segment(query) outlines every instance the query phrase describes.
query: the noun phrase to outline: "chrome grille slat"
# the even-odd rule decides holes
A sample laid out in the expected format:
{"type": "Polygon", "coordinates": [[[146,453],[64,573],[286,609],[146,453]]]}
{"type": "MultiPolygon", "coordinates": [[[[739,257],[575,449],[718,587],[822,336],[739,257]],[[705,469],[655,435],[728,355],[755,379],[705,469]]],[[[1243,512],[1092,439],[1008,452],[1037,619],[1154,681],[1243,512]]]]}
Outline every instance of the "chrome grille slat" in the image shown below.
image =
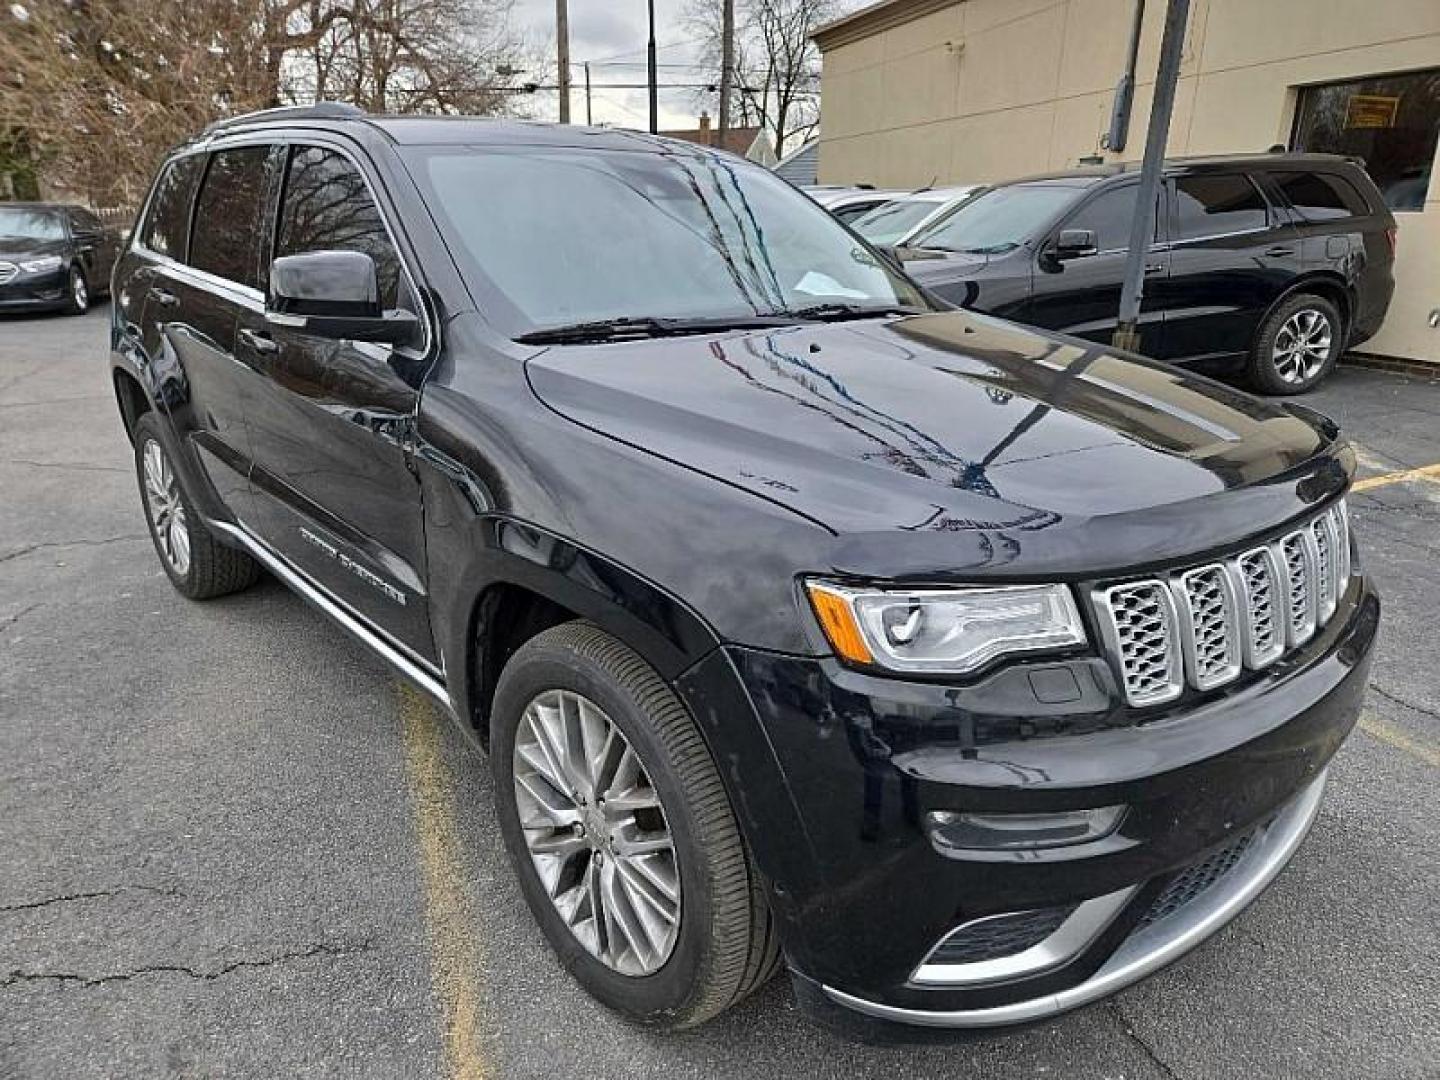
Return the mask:
{"type": "Polygon", "coordinates": [[[0,284],[5,284],[14,279],[19,274],[19,268],[17,264],[6,261],[0,262],[0,284]]]}
{"type": "Polygon", "coordinates": [[[1247,550],[1222,563],[1209,563],[1178,570],[1168,576],[1120,583],[1094,590],[1092,597],[1104,641],[1119,673],[1126,700],[1133,706],[1157,705],[1176,699],[1187,685],[1204,692],[1235,680],[1244,669],[1259,670],[1277,661],[1286,651],[1307,643],[1334,615],[1352,577],[1348,511],[1341,501],[1300,527],[1267,544],[1247,550]]]}

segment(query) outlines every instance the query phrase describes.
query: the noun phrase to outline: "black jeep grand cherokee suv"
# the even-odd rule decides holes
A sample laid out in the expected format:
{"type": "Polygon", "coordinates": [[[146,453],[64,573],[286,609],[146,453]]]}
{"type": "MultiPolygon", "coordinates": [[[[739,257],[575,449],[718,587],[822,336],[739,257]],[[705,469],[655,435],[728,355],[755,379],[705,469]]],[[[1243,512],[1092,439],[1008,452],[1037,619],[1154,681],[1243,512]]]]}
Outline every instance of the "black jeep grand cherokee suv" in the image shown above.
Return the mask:
{"type": "MultiPolygon", "coordinates": [[[[1243,373],[1254,390],[1276,394],[1304,393],[1327,376],[1344,350],[1373,337],[1384,319],[1394,289],[1395,220],[1365,169],[1353,159],[1321,154],[1271,154],[1169,160],[1157,203],[1154,235],[1147,249],[1141,315],[1142,348],[1147,356],[1243,373]]],[[[912,277],[947,302],[1034,326],[1108,343],[1114,331],[1138,190],[1135,166],[1108,166],[1033,177],[995,187],[932,225],[897,253],[912,277]]]]}
{"type": "Polygon", "coordinates": [[[1328,762],[1356,721],[1378,623],[1379,600],[1354,558],[1343,500],[1355,460],[1331,423],[1135,357],[966,312],[934,312],[916,288],[795,189],[731,156],[635,133],[477,120],[371,119],[332,105],[243,118],[209,130],[165,163],[116,275],[112,373],[158,555],[178,590],[198,600],[245,587],[266,567],[444,705],[490,757],[501,827],[533,914],[565,966],[600,1000],[639,1020],[672,1027],[701,1023],[761,984],[784,959],[805,1002],[919,1024],[965,1027],[1031,1020],[1093,1001],[1172,961],[1227,922],[1281,871],[1317,815],[1328,762]]]}

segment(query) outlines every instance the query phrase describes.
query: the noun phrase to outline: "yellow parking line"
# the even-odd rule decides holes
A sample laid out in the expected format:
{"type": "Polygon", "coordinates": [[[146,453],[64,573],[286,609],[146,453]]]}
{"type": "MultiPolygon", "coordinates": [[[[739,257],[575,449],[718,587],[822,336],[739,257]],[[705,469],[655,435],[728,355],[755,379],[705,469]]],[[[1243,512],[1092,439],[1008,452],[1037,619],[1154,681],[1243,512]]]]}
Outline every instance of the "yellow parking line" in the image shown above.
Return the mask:
{"type": "Polygon", "coordinates": [[[455,813],[455,784],[441,752],[440,719],[426,698],[415,687],[401,683],[399,689],[406,758],[424,876],[426,925],[430,948],[432,989],[441,1010],[449,1075],[456,1080],[483,1080],[489,1074],[479,1021],[481,999],[471,906],[459,874],[462,852],[455,813]]]}
{"type": "Polygon", "coordinates": [[[1371,713],[1367,712],[1362,714],[1359,725],[1366,733],[1379,740],[1416,758],[1422,762],[1436,768],[1440,768],[1440,747],[1417,737],[1400,727],[1378,717],[1371,713]]]}
{"type": "Polygon", "coordinates": [[[1440,482],[1440,463],[1388,473],[1359,480],[1353,484],[1352,491],[1361,492],[1375,488],[1415,480],[1422,480],[1440,482]]]}

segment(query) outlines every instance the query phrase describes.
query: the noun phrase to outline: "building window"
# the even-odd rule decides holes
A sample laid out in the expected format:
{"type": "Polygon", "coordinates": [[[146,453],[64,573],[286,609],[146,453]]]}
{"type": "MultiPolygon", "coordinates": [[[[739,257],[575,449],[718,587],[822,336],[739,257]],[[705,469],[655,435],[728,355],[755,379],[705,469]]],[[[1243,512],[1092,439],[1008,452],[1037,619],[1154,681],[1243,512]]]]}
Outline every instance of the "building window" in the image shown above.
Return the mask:
{"type": "Polygon", "coordinates": [[[1440,129],[1440,68],[1420,72],[1307,87],[1301,89],[1292,144],[1295,150],[1359,156],[1392,210],[1422,210],[1428,188],[1440,129]]]}

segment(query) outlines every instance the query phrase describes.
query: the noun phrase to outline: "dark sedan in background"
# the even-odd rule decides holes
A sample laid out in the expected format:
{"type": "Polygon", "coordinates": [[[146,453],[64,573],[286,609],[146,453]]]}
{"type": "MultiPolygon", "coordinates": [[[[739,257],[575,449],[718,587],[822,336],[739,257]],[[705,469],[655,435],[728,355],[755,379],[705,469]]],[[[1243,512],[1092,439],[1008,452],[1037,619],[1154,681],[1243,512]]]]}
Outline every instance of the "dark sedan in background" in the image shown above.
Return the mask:
{"type": "Polygon", "coordinates": [[[0,203],[0,312],[19,310],[60,310],[79,315],[88,309],[93,296],[108,291],[110,273],[119,249],[119,237],[92,212],[79,206],[38,203],[0,203]]]}
{"type": "MultiPolygon", "coordinates": [[[[1392,294],[1395,220],[1360,163],[1337,155],[1264,155],[1168,161],[1145,265],[1141,352],[1159,359],[1241,370],[1254,390],[1290,395],[1311,389],[1327,375],[1344,350],[1372,337],[1382,322],[1392,294]]],[[[947,303],[1106,343],[1115,327],[1139,182],[1135,166],[1114,166],[1038,176],[997,186],[913,234],[896,252],[911,276],[947,303]]]]}

